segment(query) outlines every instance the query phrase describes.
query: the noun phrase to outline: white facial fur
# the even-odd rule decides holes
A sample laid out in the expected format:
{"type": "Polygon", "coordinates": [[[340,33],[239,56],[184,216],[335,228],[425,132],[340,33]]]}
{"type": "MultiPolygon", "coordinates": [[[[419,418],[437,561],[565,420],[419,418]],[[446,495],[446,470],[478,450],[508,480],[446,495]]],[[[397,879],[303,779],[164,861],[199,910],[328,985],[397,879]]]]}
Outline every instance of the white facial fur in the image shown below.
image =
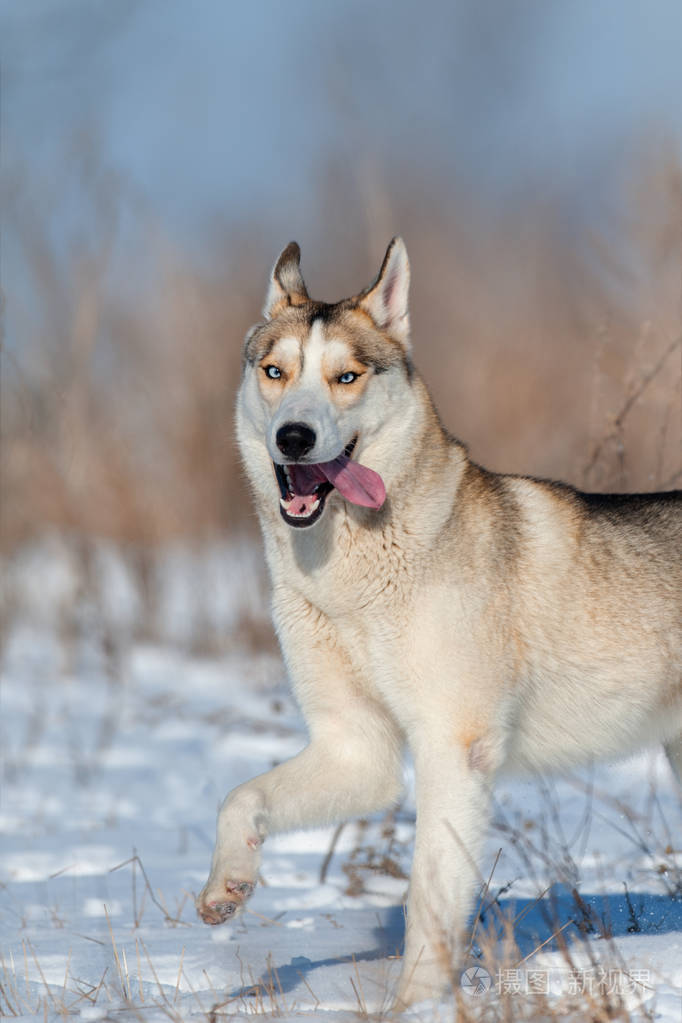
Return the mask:
{"type": "MultiPolygon", "coordinates": [[[[238,398],[238,417],[240,440],[247,465],[255,469],[265,451],[262,446],[264,440],[269,458],[278,464],[286,461],[276,444],[276,433],[286,422],[304,422],[316,432],[317,441],[305,461],[318,463],[335,459],[357,434],[359,440],[354,457],[380,474],[387,486],[400,474],[402,458],[411,448],[411,440],[419,426],[419,404],[401,366],[392,367],[378,375],[370,368],[367,385],[357,400],[342,408],[333,401],[323,370],[323,360],[338,355],[339,372],[343,372],[345,357],[352,358],[351,348],[342,336],[325,337],[325,325],[317,319],[304,343],[292,336],[280,339],[276,349],[296,364],[303,348],[303,371],[297,380],[283,391],[281,401],[274,409],[261,395],[257,367],[247,370],[238,398]]],[[[261,471],[266,491],[272,487],[271,475],[263,463],[261,471]]]]}
{"type": "Polygon", "coordinates": [[[317,320],[313,324],[307,341],[303,348],[303,371],[294,385],[287,389],[268,427],[267,439],[268,449],[273,461],[282,462],[283,457],[276,444],[276,432],[286,423],[304,423],[314,431],[317,439],[313,449],[305,459],[310,462],[321,462],[330,461],[340,454],[353,437],[343,435],[337,410],[324,383],[322,361],[328,349],[321,321],[317,320]]]}

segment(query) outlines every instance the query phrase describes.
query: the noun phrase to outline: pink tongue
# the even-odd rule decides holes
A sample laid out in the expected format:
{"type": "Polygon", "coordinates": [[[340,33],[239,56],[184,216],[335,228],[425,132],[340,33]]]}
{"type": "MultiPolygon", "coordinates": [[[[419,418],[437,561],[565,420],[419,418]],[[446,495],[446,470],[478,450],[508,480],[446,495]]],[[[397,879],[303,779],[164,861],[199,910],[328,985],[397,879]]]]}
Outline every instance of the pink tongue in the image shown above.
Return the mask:
{"type": "Polygon", "coordinates": [[[385,485],[379,474],[342,454],[332,461],[311,465],[294,464],[288,467],[296,493],[301,495],[310,494],[316,485],[326,479],[348,500],[357,505],[377,509],[383,505],[386,497],[385,485]]]}

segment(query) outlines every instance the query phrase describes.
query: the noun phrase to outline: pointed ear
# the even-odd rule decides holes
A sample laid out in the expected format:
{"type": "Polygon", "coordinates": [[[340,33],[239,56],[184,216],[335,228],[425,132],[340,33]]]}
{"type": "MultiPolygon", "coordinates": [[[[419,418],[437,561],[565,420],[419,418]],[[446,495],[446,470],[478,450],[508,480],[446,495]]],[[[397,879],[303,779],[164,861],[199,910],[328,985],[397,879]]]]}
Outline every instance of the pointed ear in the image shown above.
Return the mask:
{"type": "Polygon", "coordinates": [[[404,243],[400,237],[395,237],[388,246],[380,272],[375,282],[360,295],[358,305],[370,315],[378,327],[400,342],[405,348],[409,350],[409,327],[408,296],[410,277],[409,261],[404,243]]]}
{"type": "Polygon", "coordinates": [[[272,271],[270,284],[263,309],[263,314],[268,320],[278,315],[286,308],[290,306],[300,305],[309,300],[309,296],[300,269],[300,248],[298,243],[291,241],[280,255],[272,271]]]}

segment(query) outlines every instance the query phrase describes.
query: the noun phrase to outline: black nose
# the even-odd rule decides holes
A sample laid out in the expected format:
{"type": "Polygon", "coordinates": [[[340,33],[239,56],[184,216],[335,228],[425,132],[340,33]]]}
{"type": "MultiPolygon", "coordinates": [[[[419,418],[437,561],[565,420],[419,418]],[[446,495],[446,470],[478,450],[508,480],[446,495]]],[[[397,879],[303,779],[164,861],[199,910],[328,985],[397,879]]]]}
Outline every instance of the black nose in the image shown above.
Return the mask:
{"type": "Polygon", "coordinates": [[[276,437],[277,446],[284,456],[293,460],[299,460],[314,447],[316,440],[316,434],[310,427],[303,423],[285,423],[277,432],[276,437]]]}

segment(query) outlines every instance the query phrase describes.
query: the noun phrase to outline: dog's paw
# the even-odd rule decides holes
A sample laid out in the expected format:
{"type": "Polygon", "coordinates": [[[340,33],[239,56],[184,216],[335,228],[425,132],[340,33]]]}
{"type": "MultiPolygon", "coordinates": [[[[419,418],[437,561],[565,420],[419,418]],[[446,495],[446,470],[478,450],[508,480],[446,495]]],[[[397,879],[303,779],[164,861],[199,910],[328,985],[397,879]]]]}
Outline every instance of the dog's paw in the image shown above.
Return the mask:
{"type": "Polygon", "coordinates": [[[198,914],[205,924],[218,925],[235,916],[252,894],[255,888],[255,883],[244,881],[229,880],[221,886],[208,885],[200,894],[195,902],[198,914]]]}

